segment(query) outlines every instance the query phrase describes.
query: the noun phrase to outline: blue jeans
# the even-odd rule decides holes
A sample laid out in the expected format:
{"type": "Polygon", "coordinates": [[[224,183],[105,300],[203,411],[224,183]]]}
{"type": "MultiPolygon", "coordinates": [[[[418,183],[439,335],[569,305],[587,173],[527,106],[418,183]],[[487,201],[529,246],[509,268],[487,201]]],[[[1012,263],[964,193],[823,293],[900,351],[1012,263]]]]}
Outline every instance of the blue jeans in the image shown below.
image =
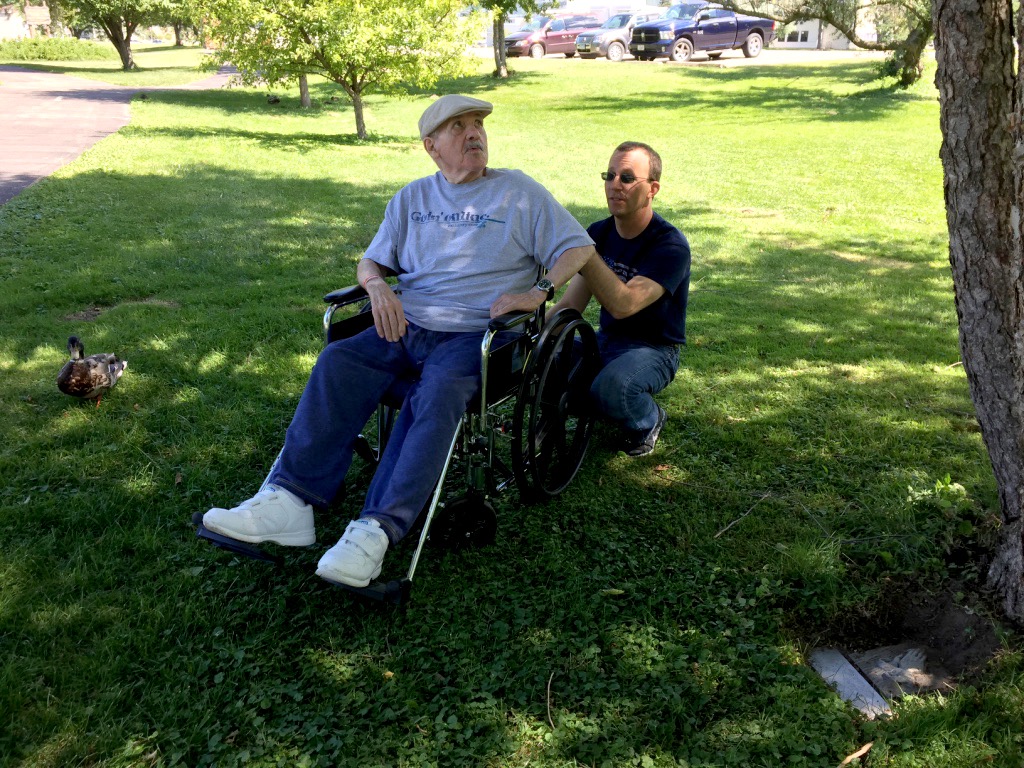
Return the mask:
{"type": "Polygon", "coordinates": [[[659,413],[653,395],[665,389],[673,379],[679,365],[679,347],[675,345],[655,345],[613,337],[598,332],[598,344],[602,366],[590,389],[591,401],[598,412],[626,432],[633,434],[646,434],[656,425],[659,413]]]}
{"type": "Polygon", "coordinates": [[[333,342],[321,351],[288,429],[280,462],[270,480],[317,506],[326,506],[337,494],[351,463],[354,442],[387,390],[399,377],[414,380],[401,409],[388,443],[366,495],[362,516],[377,519],[393,544],[409,531],[427,502],[443,468],[449,446],[464,412],[480,385],[480,332],[435,332],[410,324],[405,336],[396,343],[380,339],[372,327],[354,337],[333,342]]]}

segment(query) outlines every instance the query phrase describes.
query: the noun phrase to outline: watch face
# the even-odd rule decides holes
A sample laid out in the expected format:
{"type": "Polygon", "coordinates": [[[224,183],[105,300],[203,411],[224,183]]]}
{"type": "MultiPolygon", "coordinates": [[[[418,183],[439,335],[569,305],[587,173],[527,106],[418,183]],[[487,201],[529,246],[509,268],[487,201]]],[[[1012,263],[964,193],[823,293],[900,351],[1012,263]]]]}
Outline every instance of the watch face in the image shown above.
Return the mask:
{"type": "Polygon", "coordinates": [[[542,278],[536,283],[535,287],[540,290],[547,292],[547,300],[549,301],[553,299],[555,291],[553,283],[548,278],[542,278]]]}

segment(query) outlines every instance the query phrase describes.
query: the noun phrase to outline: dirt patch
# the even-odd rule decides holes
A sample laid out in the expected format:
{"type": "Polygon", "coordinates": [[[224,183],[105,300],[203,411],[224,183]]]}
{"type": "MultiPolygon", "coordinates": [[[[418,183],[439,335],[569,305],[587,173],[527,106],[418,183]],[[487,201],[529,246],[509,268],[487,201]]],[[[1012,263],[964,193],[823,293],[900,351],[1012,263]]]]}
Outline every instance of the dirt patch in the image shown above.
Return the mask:
{"type": "Polygon", "coordinates": [[[75,322],[93,322],[105,311],[99,307],[89,307],[89,308],[67,315],[62,318],[64,321],[75,322]]]}
{"type": "Polygon", "coordinates": [[[181,307],[177,302],[152,298],[146,299],[125,301],[113,307],[105,307],[93,306],[67,315],[62,318],[64,321],[75,322],[93,322],[105,312],[118,307],[136,305],[147,305],[170,309],[176,309],[181,307]]]}
{"type": "Polygon", "coordinates": [[[839,259],[851,262],[868,264],[870,266],[883,267],[889,269],[907,270],[917,266],[916,264],[880,257],[873,256],[869,257],[861,254],[837,251],[832,253],[839,259]]]}
{"type": "Polygon", "coordinates": [[[818,645],[839,648],[852,657],[857,657],[887,646],[905,645],[921,649],[926,654],[926,671],[950,679],[952,683],[971,684],[977,681],[987,665],[1002,648],[992,607],[985,606],[980,598],[961,592],[958,584],[952,582],[936,593],[910,588],[886,603],[880,612],[838,617],[829,630],[817,638],[818,645]]]}
{"type": "Polygon", "coordinates": [[[956,601],[954,594],[947,592],[935,595],[913,595],[903,609],[902,628],[905,638],[920,645],[927,651],[929,664],[940,666],[961,682],[972,683],[1002,647],[994,622],[976,609],[956,601]]]}

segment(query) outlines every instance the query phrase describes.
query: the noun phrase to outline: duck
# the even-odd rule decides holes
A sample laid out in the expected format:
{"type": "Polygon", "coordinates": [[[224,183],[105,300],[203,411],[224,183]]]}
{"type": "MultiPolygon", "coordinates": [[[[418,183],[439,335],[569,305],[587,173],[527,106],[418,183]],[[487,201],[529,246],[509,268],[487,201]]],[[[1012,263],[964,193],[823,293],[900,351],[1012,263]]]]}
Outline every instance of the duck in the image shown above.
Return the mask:
{"type": "Polygon", "coordinates": [[[114,353],[99,353],[84,357],[84,344],[76,335],[68,338],[67,347],[70,359],[65,363],[57,377],[57,386],[65,394],[85,400],[94,399],[98,408],[104,394],[114,387],[128,366],[127,361],[119,359],[114,353]]]}

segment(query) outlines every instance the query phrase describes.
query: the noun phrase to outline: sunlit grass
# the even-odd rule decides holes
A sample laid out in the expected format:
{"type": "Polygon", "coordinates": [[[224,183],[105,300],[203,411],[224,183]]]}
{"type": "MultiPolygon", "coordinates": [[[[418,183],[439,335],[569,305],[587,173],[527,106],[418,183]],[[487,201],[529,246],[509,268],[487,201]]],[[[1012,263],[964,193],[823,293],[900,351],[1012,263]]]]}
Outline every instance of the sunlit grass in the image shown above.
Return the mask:
{"type": "MultiPolygon", "coordinates": [[[[136,42],[131,46],[137,70],[124,71],[119,56],[103,61],[26,61],[16,60],[0,62],[28,68],[102,81],[113,85],[145,87],[182,85],[204,79],[210,73],[200,71],[199,67],[207,52],[194,45],[179,47],[136,42]]],[[[113,52],[113,45],[106,43],[113,52]]]]}
{"type": "MultiPolygon", "coordinates": [[[[630,461],[601,428],[578,481],[556,502],[531,508],[505,496],[494,546],[448,558],[426,554],[408,613],[370,610],[320,583],[312,564],[358,510],[361,486],[318,519],[319,547],[289,555],[289,567],[275,570],[199,546],[187,521],[193,512],[247,497],[268,469],[317,353],[322,293],[348,283],[392,193],[410,179],[434,172],[414,129],[429,95],[368,101],[369,141],[356,141],[351,109],[331,85],[314,83],[314,109],[303,111],[293,90],[272,106],[261,89],[156,93],[132,103],[132,124],[0,209],[0,361],[8,403],[0,434],[0,638],[1,765],[587,765],[832,766],[869,739],[893,765],[964,765],[1019,756],[1019,662],[1012,653],[981,687],[911,703],[892,724],[864,724],[799,663],[805,641],[841,638],[850,616],[877,623],[894,602],[949,577],[948,552],[992,531],[994,488],[960,366],[948,267],[935,99],[929,76],[910,94],[881,88],[867,63],[720,68],[548,60],[514,62],[515,78],[502,85],[483,75],[437,89],[472,93],[496,103],[488,123],[492,165],[521,168],[545,184],[584,224],[606,215],[599,173],[616,143],[639,138],[659,148],[666,168],[657,208],[686,232],[695,252],[688,344],[678,378],[661,398],[671,417],[653,457],[630,461]],[[53,385],[71,332],[82,336],[88,351],[117,351],[131,367],[99,409],[69,401],[53,385]],[[966,489],[955,505],[942,506],[934,486],[946,476],[966,489]]],[[[199,51],[139,50],[140,68],[184,78],[199,51]]],[[[388,569],[404,571],[410,548],[401,545],[389,556],[388,569]]],[[[78,72],[121,83],[91,63],[78,72]]],[[[972,590],[977,572],[955,574],[972,590]]]]}

